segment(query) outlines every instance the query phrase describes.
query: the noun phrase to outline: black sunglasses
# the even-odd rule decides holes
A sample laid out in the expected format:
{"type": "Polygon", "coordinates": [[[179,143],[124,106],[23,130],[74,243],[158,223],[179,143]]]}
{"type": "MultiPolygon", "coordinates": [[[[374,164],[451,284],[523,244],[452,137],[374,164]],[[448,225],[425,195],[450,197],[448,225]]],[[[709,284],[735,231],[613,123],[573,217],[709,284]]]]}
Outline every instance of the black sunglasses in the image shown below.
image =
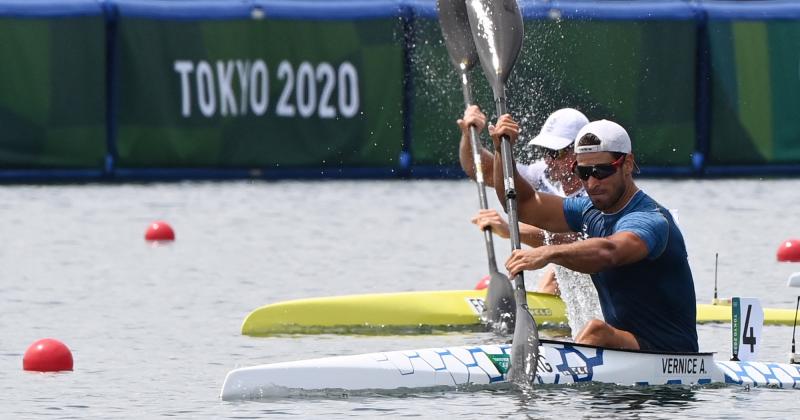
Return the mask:
{"type": "Polygon", "coordinates": [[[573,172],[582,180],[587,182],[591,176],[599,180],[604,179],[616,173],[618,168],[621,167],[625,159],[626,155],[622,154],[618,159],[611,163],[591,165],[585,166],[581,165],[577,165],[577,161],[573,163],[573,172]]]}
{"type": "Polygon", "coordinates": [[[562,157],[568,153],[572,149],[571,145],[561,149],[553,149],[542,147],[542,152],[544,156],[548,157],[552,160],[556,160],[562,157]]]}

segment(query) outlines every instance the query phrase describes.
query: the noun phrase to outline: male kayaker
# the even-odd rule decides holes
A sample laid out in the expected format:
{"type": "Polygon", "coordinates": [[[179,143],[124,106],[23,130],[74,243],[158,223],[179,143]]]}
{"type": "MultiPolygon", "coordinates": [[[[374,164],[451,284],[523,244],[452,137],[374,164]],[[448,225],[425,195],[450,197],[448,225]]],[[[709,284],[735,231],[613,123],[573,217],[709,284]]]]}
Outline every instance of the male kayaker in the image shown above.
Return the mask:
{"type": "MultiPolygon", "coordinates": [[[[602,120],[589,123],[580,130],[575,140],[576,161],[574,171],[582,181],[589,196],[567,198],[536,191],[514,170],[514,180],[520,221],[554,232],[583,232],[589,238],[568,244],[545,246],[514,251],[506,264],[510,277],[524,270],[538,269],[552,262],[580,272],[589,273],[598,292],[605,321],[593,320],[574,338],[580,343],[627,349],[694,352],[698,350],[694,285],[683,237],[670,212],[638,188],[632,179],[636,169],[629,135],[623,127],[611,121],[602,120]]],[[[519,136],[519,125],[508,115],[503,115],[489,130],[495,145],[494,179],[502,179],[500,136],[507,134],[513,143],[519,136]]],[[[499,182],[495,186],[498,197],[505,206],[504,184],[499,182]]]]}
{"type": "MultiPolygon", "coordinates": [[[[544,154],[544,160],[527,165],[519,164],[518,169],[521,176],[537,190],[566,197],[585,195],[582,183],[572,172],[571,167],[576,158],[573,149],[574,139],[580,129],[589,122],[587,117],[577,109],[563,108],[552,113],[546,120],[539,134],[528,143],[538,149],[544,154]]],[[[462,118],[456,121],[461,130],[459,153],[460,164],[467,175],[474,180],[476,173],[470,139],[470,126],[475,126],[479,134],[486,125],[486,117],[477,106],[473,105],[466,109],[462,118]]],[[[546,243],[571,243],[579,237],[574,233],[551,234],[547,241],[545,231],[536,227],[520,223],[520,232],[521,242],[533,247],[541,246],[546,243]]],[[[503,238],[509,238],[508,224],[495,209],[479,210],[479,213],[471,219],[480,229],[491,228],[493,233],[503,238]]],[[[494,154],[481,146],[480,154],[482,170],[486,186],[495,187],[493,171],[494,154]]],[[[553,268],[545,271],[540,280],[538,290],[539,292],[559,295],[559,289],[553,268]]]]}

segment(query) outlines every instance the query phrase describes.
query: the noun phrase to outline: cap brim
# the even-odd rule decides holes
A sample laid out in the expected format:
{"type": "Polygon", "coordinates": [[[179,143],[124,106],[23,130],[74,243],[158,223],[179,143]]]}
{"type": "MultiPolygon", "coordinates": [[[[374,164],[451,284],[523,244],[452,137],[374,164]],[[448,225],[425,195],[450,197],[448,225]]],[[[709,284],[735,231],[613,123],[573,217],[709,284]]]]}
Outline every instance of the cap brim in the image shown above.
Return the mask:
{"type": "Polygon", "coordinates": [[[559,150],[571,145],[575,140],[549,134],[544,133],[538,135],[531,140],[528,144],[532,146],[539,146],[547,148],[554,150],[559,150]]]}

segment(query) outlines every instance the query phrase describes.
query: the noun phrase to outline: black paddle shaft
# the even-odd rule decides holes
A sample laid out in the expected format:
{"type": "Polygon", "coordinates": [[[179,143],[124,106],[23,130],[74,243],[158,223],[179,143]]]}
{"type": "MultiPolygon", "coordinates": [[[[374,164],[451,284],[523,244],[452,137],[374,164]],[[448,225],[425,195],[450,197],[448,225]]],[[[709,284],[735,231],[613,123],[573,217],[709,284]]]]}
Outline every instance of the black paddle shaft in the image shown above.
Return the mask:
{"type": "MultiPolygon", "coordinates": [[[[478,192],[480,209],[488,209],[488,201],[481,159],[481,149],[478,143],[479,136],[475,126],[470,126],[470,143],[473,154],[473,164],[475,167],[475,179],[478,192]]],[[[483,229],[484,241],[486,248],[490,273],[499,272],[497,267],[495,251],[493,243],[493,235],[490,228],[483,229]]],[[[468,107],[473,104],[469,80],[469,75],[466,73],[462,73],[462,87],[464,98],[465,106],[468,107]]]]}
{"type": "MultiPolygon", "coordinates": [[[[521,245],[518,216],[517,212],[516,193],[513,176],[514,172],[513,163],[511,158],[513,153],[510,140],[507,136],[501,136],[501,150],[504,188],[507,207],[507,211],[509,219],[509,227],[512,251],[521,249],[521,245]]],[[[496,111],[499,117],[507,113],[505,97],[499,97],[495,99],[496,105],[496,111]]],[[[521,284],[524,290],[524,281],[519,281],[517,285],[517,289],[521,284]]],[[[522,280],[523,274],[521,271],[518,275],[522,280]]]]}

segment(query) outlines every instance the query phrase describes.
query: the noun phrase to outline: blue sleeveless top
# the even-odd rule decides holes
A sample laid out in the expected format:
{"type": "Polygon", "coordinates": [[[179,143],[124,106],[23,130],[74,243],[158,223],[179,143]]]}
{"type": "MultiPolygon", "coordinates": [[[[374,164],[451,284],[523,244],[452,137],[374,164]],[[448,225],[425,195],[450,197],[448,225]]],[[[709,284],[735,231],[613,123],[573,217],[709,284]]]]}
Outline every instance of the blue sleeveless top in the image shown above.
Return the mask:
{"type": "Polygon", "coordinates": [[[618,232],[633,232],[647,244],[648,257],[638,262],[609,269],[591,276],[598,293],[602,311],[606,322],[616,328],[627,331],[650,344],[654,350],[698,352],[696,325],[696,304],[693,280],[682,235],[668,210],[664,208],[642,191],[637,191],[627,205],[617,213],[606,214],[595,208],[588,197],[566,198],[564,202],[564,214],[571,229],[577,232],[583,232],[590,237],[606,237],[618,232]]]}

